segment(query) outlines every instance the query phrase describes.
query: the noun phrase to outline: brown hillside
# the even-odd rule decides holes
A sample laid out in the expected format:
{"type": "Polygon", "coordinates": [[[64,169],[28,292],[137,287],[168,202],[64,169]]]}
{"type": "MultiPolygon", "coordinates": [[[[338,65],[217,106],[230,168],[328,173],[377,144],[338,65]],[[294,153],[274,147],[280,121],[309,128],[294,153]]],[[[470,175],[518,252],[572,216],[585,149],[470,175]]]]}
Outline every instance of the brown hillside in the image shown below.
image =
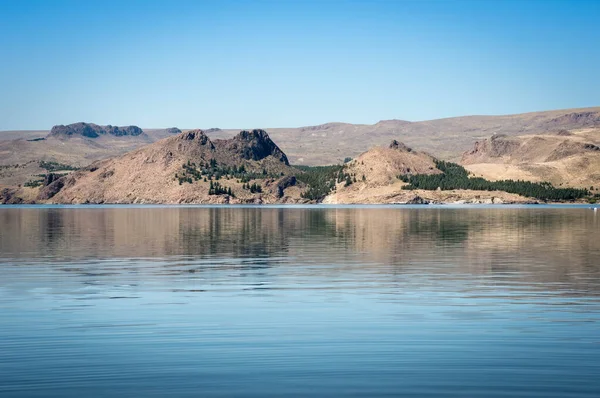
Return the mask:
{"type": "Polygon", "coordinates": [[[126,154],[117,158],[97,162],[87,169],[73,173],[54,182],[41,190],[38,200],[60,203],[197,203],[264,202],[287,201],[300,197],[299,187],[291,186],[284,191],[279,188],[285,178],[280,175],[292,174],[293,169],[288,165],[286,156],[270,139],[266,132],[259,130],[243,131],[231,140],[219,140],[211,141],[202,130],[193,130],[168,138],[126,154]],[[202,179],[180,183],[178,177],[185,176],[185,165],[195,164],[199,169],[210,162],[215,162],[220,167],[243,167],[249,172],[260,174],[260,176],[252,180],[263,187],[263,193],[252,193],[242,188],[243,184],[236,179],[224,174],[218,181],[223,187],[232,189],[235,198],[225,194],[219,195],[209,195],[210,182],[202,179]]]}
{"type": "Polygon", "coordinates": [[[50,138],[43,141],[28,141],[24,139],[5,141],[0,141],[0,185],[15,186],[36,179],[38,175],[47,172],[39,165],[41,161],[51,161],[75,167],[84,167],[97,160],[120,155],[144,145],[151,143],[145,136],[129,137],[115,137],[111,136],[97,138],[93,140],[82,137],[73,137],[68,139],[50,138]]]}
{"type": "Polygon", "coordinates": [[[476,142],[472,149],[464,153],[462,163],[469,170],[475,174],[491,180],[506,179],[521,179],[535,181],[548,181],[557,186],[587,187],[600,185],[600,129],[594,128],[588,128],[553,134],[514,137],[494,136],[488,139],[476,142]]]}
{"type": "MultiPolygon", "coordinates": [[[[504,134],[509,136],[539,134],[553,134],[559,131],[596,127],[600,129],[600,108],[571,109],[498,116],[467,116],[415,122],[409,122],[401,120],[384,120],[374,124],[327,123],[322,125],[293,128],[268,128],[270,136],[285,151],[291,164],[324,165],[342,162],[345,157],[355,157],[375,146],[388,144],[392,139],[400,137],[407,145],[424,150],[441,159],[458,161],[463,153],[473,146],[475,141],[484,139],[494,134],[504,134]]],[[[47,141],[39,141],[35,145],[28,145],[26,149],[14,146],[17,157],[10,160],[11,164],[19,164],[26,163],[19,156],[38,159],[44,156],[53,157],[72,158],[73,163],[80,159],[89,159],[96,160],[121,154],[108,139],[103,145],[103,151],[89,150],[90,142],[83,146],[75,146],[70,150],[47,141]]],[[[114,143],[122,146],[124,141],[131,144],[127,151],[158,140],[172,136],[175,129],[144,129],[144,140],[130,135],[114,143]]],[[[43,138],[49,132],[31,131],[0,131],[0,142],[17,139],[28,139],[43,138]]],[[[212,128],[204,131],[212,139],[230,139],[238,133],[239,129],[224,129],[212,128]]],[[[101,138],[119,138],[108,134],[100,134],[96,141],[101,138]]],[[[7,164],[1,153],[0,164],[7,164]]]]}
{"type": "Polygon", "coordinates": [[[337,184],[336,190],[324,199],[324,203],[334,204],[385,203],[501,203],[524,203],[530,201],[520,196],[503,192],[485,192],[460,190],[450,191],[403,190],[405,183],[396,177],[402,174],[437,174],[442,172],[436,168],[435,158],[426,153],[416,151],[394,139],[388,147],[376,147],[362,154],[344,166],[344,172],[351,175],[354,182],[350,185],[343,182],[337,184]]]}
{"type": "MultiPolygon", "coordinates": [[[[573,109],[498,116],[467,116],[415,122],[409,122],[401,120],[386,120],[370,125],[364,124],[330,123],[321,125],[295,128],[268,128],[269,134],[287,154],[292,164],[324,165],[342,162],[345,157],[355,157],[375,146],[385,146],[393,139],[400,137],[403,142],[410,146],[433,154],[439,159],[459,161],[463,152],[472,147],[475,141],[484,139],[494,134],[504,134],[509,136],[556,133],[561,130],[569,130],[593,127],[600,127],[600,108],[573,109]]],[[[236,134],[237,130],[218,130],[207,134],[212,138],[228,138],[236,134]]]]}
{"type": "Polygon", "coordinates": [[[397,176],[401,174],[433,174],[441,172],[435,166],[435,159],[431,156],[423,152],[416,151],[403,144],[394,139],[388,147],[376,147],[362,154],[347,164],[344,171],[353,175],[362,182],[363,180],[362,176],[365,175],[365,187],[378,187],[382,185],[386,185],[397,180],[397,176]]]}

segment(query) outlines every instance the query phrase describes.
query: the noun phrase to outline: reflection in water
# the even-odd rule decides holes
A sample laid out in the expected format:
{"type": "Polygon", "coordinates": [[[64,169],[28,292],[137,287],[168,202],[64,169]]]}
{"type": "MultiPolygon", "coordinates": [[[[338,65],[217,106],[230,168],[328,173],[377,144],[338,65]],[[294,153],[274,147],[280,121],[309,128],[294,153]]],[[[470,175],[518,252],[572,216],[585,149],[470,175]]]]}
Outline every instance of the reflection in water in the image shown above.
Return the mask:
{"type": "Polygon", "coordinates": [[[177,395],[181,396],[382,395],[504,396],[597,396],[600,392],[599,304],[600,282],[600,220],[590,209],[520,208],[353,208],[115,207],[39,208],[0,208],[0,386],[0,396],[177,395]]]}

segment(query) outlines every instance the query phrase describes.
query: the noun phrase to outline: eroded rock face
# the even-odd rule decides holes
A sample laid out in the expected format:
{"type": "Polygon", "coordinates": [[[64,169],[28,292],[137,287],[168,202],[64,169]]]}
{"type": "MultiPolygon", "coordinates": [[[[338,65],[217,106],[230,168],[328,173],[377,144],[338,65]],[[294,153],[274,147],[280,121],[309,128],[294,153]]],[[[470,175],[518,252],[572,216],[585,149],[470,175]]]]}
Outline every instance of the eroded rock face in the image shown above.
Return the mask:
{"type": "Polygon", "coordinates": [[[296,185],[297,181],[296,177],[294,176],[285,176],[278,180],[277,185],[277,194],[278,198],[280,198],[284,196],[284,190],[289,187],[294,186],[296,185]]]}
{"type": "Polygon", "coordinates": [[[60,174],[53,173],[49,173],[44,176],[43,185],[43,186],[47,186],[62,177],[60,174]]]}
{"type": "Polygon", "coordinates": [[[567,157],[584,153],[588,151],[592,152],[596,152],[600,151],[600,147],[594,144],[590,143],[584,143],[564,141],[559,145],[556,148],[548,157],[545,161],[554,161],[562,159],[567,157]]]}
{"type": "Polygon", "coordinates": [[[19,204],[24,203],[23,199],[17,196],[17,193],[15,189],[6,188],[1,190],[0,191],[0,203],[3,204],[19,204]]]}
{"type": "Polygon", "coordinates": [[[142,134],[143,130],[137,126],[128,126],[120,127],[108,125],[105,128],[106,133],[115,136],[137,136],[142,134]]]}
{"type": "Polygon", "coordinates": [[[400,150],[408,152],[411,152],[412,150],[413,149],[409,147],[405,145],[405,144],[394,139],[390,144],[389,147],[391,149],[400,150]]]}
{"type": "Polygon", "coordinates": [[[595,111],[586,111],[582,112],[574,112],[566,114],[548,121],[547,124],[552,127],[566,126],[570,126],[570,128],[579,127],[585,127],[600,126],[600,113],[595,111]]]}
{"type": "Polygon", "coordinates": [[[63,138],[73,136],[81,136],[89,138],[96,138],[102,135],[109,135],[121,137],[124,136],[138,136],[142,134],[143,130],[137,126],[127,126],[119,127],[110,125],[102,126],[91,123],[78,122],[80,123],[76,123],[67,125],[60,125],[54,126],[48,136],[49,137],[54,137],[63,138]]]}
{"type": "Polygon", "coordinates": [[[38,200],[46,200],[50,199],[58,193],[65,185],[66,177],[62,177],[57,179],[41,189],[38,195],[38,200]]]}
{"type": "Polygon", "coordinates": [[[180,134],[179,138],[184,141],[192,141],[196,142],[201,145],[208,145],[212,149],[214,149],[214,145],[205,133],[199,129],[191,130],[187,132],[180,134]]]}
{"type": "Polygon", "coordinates": [[[476,141],[472,149],[464,153],[462,159],[463,163],[470,163],[477,162],[481,158],[498,158],[511,155],[516,150],[520,147],[521,143],[517,140],[513,140],[500,135],[495,135],[490,138],[482,141],[476,141]]]}
{"type": "Polygon", "coordinates": [[[406,204],[428,204],[431,203],[427,200],[417,195],[416,196],[406,202],[406,204]]]}
{"type": "Polygon", "coordinates": [[[240,132],[237,136],[229,140],[223,140],[222,142],[225,148],[230,152],[241,157],[242,159],[258,161],[267,157],[272,156],[287,165],[289,164],[287,157],[281,150],[270,138],[265,130],[255,130],[250,131],[244,130],[240,132]]]}

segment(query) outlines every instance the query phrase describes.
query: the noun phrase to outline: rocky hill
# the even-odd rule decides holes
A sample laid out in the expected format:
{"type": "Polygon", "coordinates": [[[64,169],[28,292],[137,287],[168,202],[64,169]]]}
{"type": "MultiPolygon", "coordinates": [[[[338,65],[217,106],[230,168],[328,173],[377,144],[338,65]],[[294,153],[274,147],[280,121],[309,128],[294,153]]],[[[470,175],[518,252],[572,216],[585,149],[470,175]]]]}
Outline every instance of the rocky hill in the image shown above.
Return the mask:
{"type": "Polygon", "coordinates": [[[266,132],[261,130],[243,131],[230,140],[211,140],[202,130],[192,130],[154,143],[116,158],[97,162],[83,170],[74,172],[53,182],[41,189],[36,201],[56,203],[263,203],[300,201],[300,189],[292,178],[295,170],[289,166],[286,156],[270,138],[266,132]]]}
{"type": "MultiPolygon", "coordinates": [[[[324,199],[323,203],[413,203],[417,204],[432,203],[535,203],[542,201],[561,202],[595,200],[587,189],[569,187],[560,188],[544,182],[539,183],[507,179],[490,180],[473,175],[466,169],[458,164],[439,160],[425,153],[415,151],[403,143],[394,140],[387,148],[377,147],[364,153],[344,166],[336,185],[324,199]]],[[[500,151],[513,146],[509,143],[505,145],[497,145],[494,147],[500,151]]]]}
{"type": "Polygon", "coordinates": [[[505,192],[483,192],[463,190],[440,191],[410,190],[403,189],[408,184],[397,178],[402,175],[433,175],[443,173],[436,165],[437,159],[424,152],[416,151],[395,139],[386,147],[376,147],[362,154],[344,166],[343,173],[351,178],[338,182],[334,191],[323,200],[324,203],[334,204],[389,203],[406,203],[410,204],[468,202],[473,203],[526,203],[532,200],[517,195],[509,194],[505,192]]]}
{"type": "MultiPolygon", "coordinates": [[[[532,181],[548,181],[557,186],[586,187],[598,187],[600,183],[600,128],[586,128],[569,131],[561,130],[553,134],[545,134],[511,137],[499,135],[495,135],[490,138],[476,142],[470,150],[464,153],[461,162],[469,170],[476,175],[492,180],[505,179],[522,179],[532,181]]],[[[584,117],[583,121],[590,121],[589,117],[584,117]]]]}
{"type": "Polygon", "coordinates": [[[119,127],[110,125],[102,126],[91,123],[78,122],[80,123],[76,123],[67,125],[58,125],[53,127],[47,137],[66,138],[73,136],[80,136],[90,138],[96,138],[105,135],[111,135],[116,137],[129,136],[138,136],[144,133],[142,129],[136,126],[129,126],[119,127]]]}

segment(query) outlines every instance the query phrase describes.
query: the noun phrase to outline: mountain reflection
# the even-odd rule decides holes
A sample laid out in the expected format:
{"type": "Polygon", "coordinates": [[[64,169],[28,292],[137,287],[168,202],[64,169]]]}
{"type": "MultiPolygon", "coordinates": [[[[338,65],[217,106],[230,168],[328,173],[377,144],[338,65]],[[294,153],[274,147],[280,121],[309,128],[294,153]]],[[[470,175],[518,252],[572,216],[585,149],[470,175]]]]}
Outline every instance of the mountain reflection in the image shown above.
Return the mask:
{"type": "Polygon", "coordinates": [[[537,209],[341,208],[242,208],[220,207],[205,208],[183,207],[149,208],[17,208],[0,210],[0,256],[6,259],[30,259],[35,262],[63,263],[89,259],[167,259],[177,256],[189,261],[227,258],[245,260],[244,264],[264,267],[303,264],[328,265],[328,272],[337,273],[367,271],[382,274],[424,274],[450,278],[462,275],[495,275],[517,273],[520,279],[540,283],[567,284],[578,289],[596,290],[599,270],[600,241],[589,230],[599,231],[599,221],[589,209],[537,209]]]}

